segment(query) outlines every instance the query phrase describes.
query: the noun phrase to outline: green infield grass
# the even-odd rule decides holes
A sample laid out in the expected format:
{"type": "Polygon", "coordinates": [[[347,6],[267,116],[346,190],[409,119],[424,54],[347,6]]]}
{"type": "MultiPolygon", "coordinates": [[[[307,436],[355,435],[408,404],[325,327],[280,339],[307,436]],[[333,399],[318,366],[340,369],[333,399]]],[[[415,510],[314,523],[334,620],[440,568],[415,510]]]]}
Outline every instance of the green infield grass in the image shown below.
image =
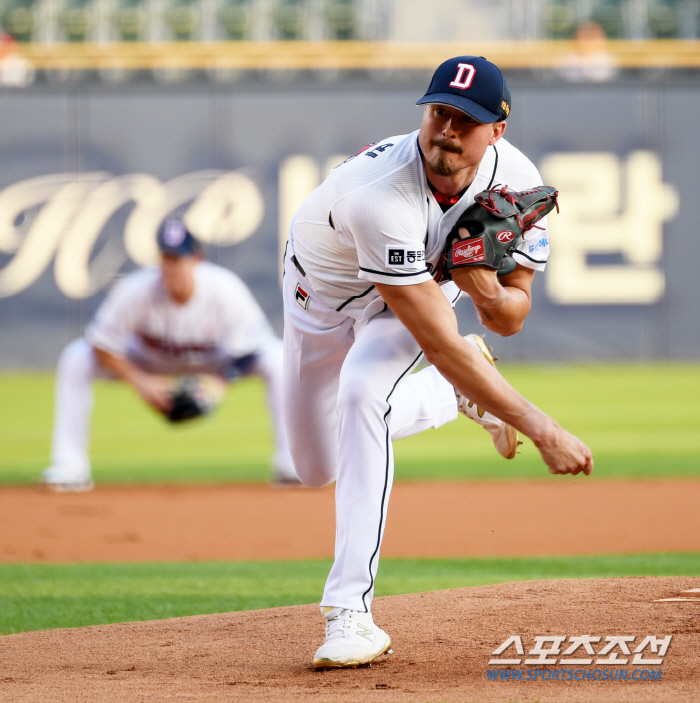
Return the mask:
{"type": "MultiPolygon", "coordinates": [[[[516,388],[589,444],[596,459],[595,478],[700,476],[700,364],[583,366],[503,365],[500,370],[516,388]]],[[[95,480],[105,483],[140,483],[262,481],[268,479],[271,439],[261,382],[246,379],[231,387],[221,408],[213,417],[172,427],[138,399],[133,391],[121,383],[97,382],[91,451],[95,480]]],[[[507,462],[497,456],[485,431],[460,416],[457,421],[396,443],[396,479],[489,479],[538,478],[552,481],[533,446],[527,439],[515,461],[507,462]]],[[[0,381],[0,483],[35,483],[41,470],[48,464],[53,404],[53,375],[48,372],[1,373],[0,381]]]]}
{"type": "MultiPolygon", "coordinates": [[[[96,564],[62,565],[30,564],[0,565],[0,635],[33,630],[71,627],[273,607],[318,602],[331,561],[322,560],[234,563],[96,564]]],[[[393,595],[525,580],[635,576],[697,576],[700,572],[700,554],[652,554],[579,557],[527,558],[483,558],[440,560],[382,559],[375,595],[393,595]]]]}

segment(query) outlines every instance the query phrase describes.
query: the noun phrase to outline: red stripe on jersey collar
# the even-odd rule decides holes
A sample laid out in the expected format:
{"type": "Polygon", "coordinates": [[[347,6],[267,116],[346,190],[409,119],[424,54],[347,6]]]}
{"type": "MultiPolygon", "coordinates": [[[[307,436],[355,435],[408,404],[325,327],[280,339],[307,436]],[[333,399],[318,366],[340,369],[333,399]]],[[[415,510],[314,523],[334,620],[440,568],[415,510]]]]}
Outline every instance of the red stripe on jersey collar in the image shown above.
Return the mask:
{"type": "Polygon", "coordinates": [[[439,191],[435,190],[433,192],[436,201],[440,204],[445,204],[454,205],[459,201],[461,194],[456,195],[451,197],[444,194],[439,191]]]}
{"type": "Polygon", "coordinates": [[[437,203],[441,205],[446,205],[451,206],[457,203],[467,190],[469,186],[468,186],[454,196],[448,196],[444,194],[437,190],[433,184],[428,180],[428,184],[432,192],[437,203]]]}

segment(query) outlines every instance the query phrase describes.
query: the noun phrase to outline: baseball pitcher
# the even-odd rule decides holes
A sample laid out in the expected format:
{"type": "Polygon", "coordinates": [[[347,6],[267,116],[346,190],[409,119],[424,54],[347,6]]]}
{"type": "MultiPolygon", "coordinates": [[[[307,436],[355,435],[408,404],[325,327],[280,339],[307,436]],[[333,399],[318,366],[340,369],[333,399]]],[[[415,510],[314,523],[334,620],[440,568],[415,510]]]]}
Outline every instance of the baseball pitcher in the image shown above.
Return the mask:
{"type": "Polygon", "coordinates": [[[462,292],[468,293],[485,328],[504,337],[518,332],[529,312],[531,284],[536,271],[544,269],[549,249],[545,216],[556,204],[556,190],[544,186],[532,162],[503,138],[511,105],[510,89],[498,68],[482,57],[459,56],[439,66],[420,105],[424,105],[421,128],[414,133],[383,138],[337,167],[303,204],[293,220],[285,262],[284,411],[295,470],[303,483],[317,487],[336,480],[336,555],[320,604],[326,624],[326,639],[313,658],[315,668],[354,667],[369,663],[391,649],[390,637],[372,621],[371,606],[394,469],[392,441],[454,420],[460,411],[487,429],[498,452],[506,458],[515,457],[519,432],[531,438],[552,474],[590,474],[594,465],[588,448],[515,390],[500,376],[480,336],[460,337],[453,307],[462,292]],[[433,365],[417,373],[411,373],[424,356],[433,365]]]}

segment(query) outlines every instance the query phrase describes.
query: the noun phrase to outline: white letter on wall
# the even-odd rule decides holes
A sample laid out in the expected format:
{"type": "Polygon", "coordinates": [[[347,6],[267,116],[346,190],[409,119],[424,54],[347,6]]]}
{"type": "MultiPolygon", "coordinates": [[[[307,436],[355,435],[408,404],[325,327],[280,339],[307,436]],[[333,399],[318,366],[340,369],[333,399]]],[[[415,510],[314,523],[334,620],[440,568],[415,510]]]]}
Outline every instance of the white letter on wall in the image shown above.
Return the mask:
{"type": "Polygon", "coordinates": [[[564,305],[653,304],[663,297],[665,283],[663,271],[658,267],[663,245],[663,222],[673,217],[678,211],[678,194],[673,186],[663,183],[661,161],[655,153],[648,151],[631,152],[623,167],[615,153],[554,153],[543,160],[541,170],[545,183],[550,183],[559,189],[561,213],[548,217],[552,251],[546,272],[547,293],[556,303],[564,305]],[[621,254],[623,264],[595,265],[589,263],[588,258],[590,254],[621,254]]]}

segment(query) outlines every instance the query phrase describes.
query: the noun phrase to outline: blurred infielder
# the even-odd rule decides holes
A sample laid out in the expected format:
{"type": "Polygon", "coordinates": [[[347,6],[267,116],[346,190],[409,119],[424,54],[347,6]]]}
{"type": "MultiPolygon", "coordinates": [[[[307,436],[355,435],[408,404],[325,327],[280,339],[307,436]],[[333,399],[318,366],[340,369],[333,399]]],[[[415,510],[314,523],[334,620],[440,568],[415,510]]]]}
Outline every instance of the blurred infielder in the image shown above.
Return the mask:
{"type": "Polygon", "coordinates": [[[392,441],[449,422],[461,411],[487,428],[499,453],[510,459],[516,454],[518,430],[532,439],[552,474],[589,474],[594,466],[589,449],[511,387],[496,370],[480,336],[460,337],[453,307],[462,290],[468,292],[485,327],[503,336],[517,333],[530,310],[530,286],[536,270],[543,270],[549,252],[545,221],[535,224],[555,203],[556,191],[544,187],[534,164],[502,138],[510,108],[510,89],[498,68],[481,57],[462,56],[446,61],[437,70],[426,95],[417,103],[425,105],[421,127],[418,132],[384,139],[337,167],[307,199],[294,217],[285,264],[284,413],[295,467],[302,482],[317,487],[336,480],[336,556],[320,603],[326,622],[326,640],[313,657],[315,668],[350,667],[369,663],[390,648],[390,637],[372,622],[371,606],[394,469],[392,441]],[[434,365],[411,375],[423,355],[434,365]]]}
{"type": "Polygon", "coordinates": [[[260,376],[266,384],[275,441],[273,480],[280,483],[296,481],[282,419],[282,344],[249,289],[233,272],[203,260],[202,247],[180,220],[168,220],[159,231],[157,239],[160,252],[160,266],[131,272],[111,291],[87,327],[85,336],[67,345],[58,362],[51,466],[43,472],[43,483],[58,490],[86,490],[92,487],[91,470],[88,453],[89,427],[93,401],[91,382],[96,378],[114,378],[129,382],[146,402],[175,422],[208,412],[217,404],[227,380],[246,375],[260,376]],[[178,386],[171,377],[186,377],[178,386]]]}

